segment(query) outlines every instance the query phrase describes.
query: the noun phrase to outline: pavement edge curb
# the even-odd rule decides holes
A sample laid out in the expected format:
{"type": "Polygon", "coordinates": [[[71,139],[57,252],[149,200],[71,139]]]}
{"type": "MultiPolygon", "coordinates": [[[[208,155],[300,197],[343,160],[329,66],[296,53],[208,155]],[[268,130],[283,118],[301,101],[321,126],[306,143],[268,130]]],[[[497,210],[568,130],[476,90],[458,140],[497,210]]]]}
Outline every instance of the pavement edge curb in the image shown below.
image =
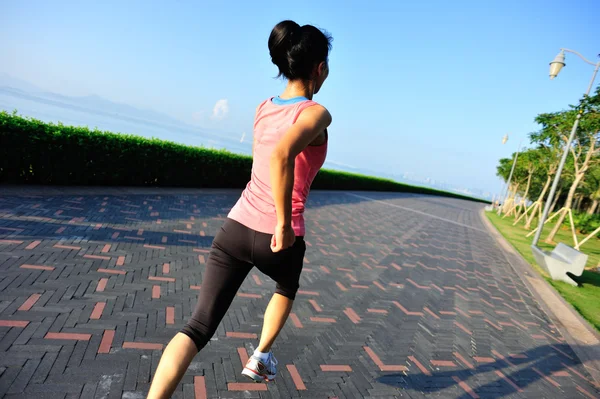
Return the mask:
{"type": "Polygon", "coordinates": [[[572,348],[596,384],[600,387],[600,334],[590,326],[586,320],[544,279],[533,268],[504,237],[488,219],[483,208],[478,212],[484,225],[494,239],[510,265],[557,328],[566,341],[572,348]],[[590,342],[583,340],[580,333],[585,334],[590,342]],[[573,320],[574,319],[578,325],[574,325],[573,320]],[[559,308],[564,312],[559,312],[559,308]]]}

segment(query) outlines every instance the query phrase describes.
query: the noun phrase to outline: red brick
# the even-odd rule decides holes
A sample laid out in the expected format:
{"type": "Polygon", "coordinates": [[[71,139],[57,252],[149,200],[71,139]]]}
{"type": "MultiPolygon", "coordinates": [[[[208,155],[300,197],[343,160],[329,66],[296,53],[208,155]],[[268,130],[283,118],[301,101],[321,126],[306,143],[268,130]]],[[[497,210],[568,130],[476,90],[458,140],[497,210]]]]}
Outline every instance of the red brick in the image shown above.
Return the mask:
{"type": "Polygon", "coordinates": [[[35,265],[23,264],[25,265],[21,265],[20,268],[27,269],[38,270],[42,270],[51,271],[55,270],[55,267],[49,266],[45,266],[35,265]]]}
{"type": "Polygon", "coordinates": [[[312,305],[316,312],[321,312],[322,310],[322,309],[317,303],[314,299],[310,299],[309,302],[312,305]]]}
{"type": "Polygon", "coordinates": [[[454,352],[454,356],[461,362],[470,369],[474,369],[474,368],[473,364],[463,357],[460,353],[456,352],[454,352]]]}
{"type": "Polygon", "coordinates": [[[502,331],[502,327],[496,325],[489,320],[488,319],[484,319],[485,322],[492,326],[499,331],[502,331]]]}
{"type": "Polygon", "coordinates": [[[160,298],[161,292],[160,286],[158,285],[154,285],[152,291],[152,299],[156,299],[160,298]]]}
{"type": "Polygon", "coordinates": [[[247,298],[257,299],[262,298],[262,295],[257,294],[245,293],[238,293],[237,296],[247,298]]]}
{"type": "Polygon", "coordinates": [[[336,320],[332,318],[315,317],[311,317],[310,320],[314,322],[327,323],[336,323],[336,320]]]}
{"type": "Polygon", "coordinates": [[[196,290],[200,290],[201,289],[201,285],[192,285],[191,284],[190,289],[196,290]]]}
{"type": "Polygon", "coordinates": [[[253,333],[232,332],[227,332],[226,335],[227,337],[232,338],[251,339],[255,339],[258,337],[257,334],[253,333]]]}
{"type": "Polygon", "coordinates": [[[106,303],[104,302],[97,302],[90,316],[90,319],[96,320],[100,318],[106,305],[106,303]]]}
{"type": "Polygon", "coordinates": [[[17,327],[22,328],[26,327],[29,323],[29,321],[9,320],[0,320],[0,327],[17,327]]]}
{"type": "Polygon", "coordinates": [[[596,399],[598,398],[584,389],[577,385],[576,387],[579,392],[580,392],[587,397],[591,399],[596,399]]]}
{"type": "Polygon", "coordinates": [[[262,286],[262,282],[259,276],[257,275],[252,275],[253,278],[256,284],[260,286],[261,284],[262,286]]]}
{"type": "Polygon", "coordinates": [[[374,352],[372,349],[366,346],[363,347],[363,348],[376,365],[380,367],[380,368],[385,365],[383,363],[380,359],[374,352]]]}
{"type": "Polygon", "coordinates": [[[320,294],[319,292],[311,291],[298,290],[298,294],[305,295],[320,296],[320,294]]]}
{"type": "Polygon", "coordinates": [[[373,284],[379,288],[379,289],[383,291],[387,291],[385,287],[380,283],[378,281],[374,281],[373,284]]]}
{"type": "Polygon", "coordinates": [[[169,274],[170,272],[170,267],[169,263],[164,263],[163,266],[163,271],[162,269],[163,274],[169,274]]]}
{"type": "Polygon", "coordinates": [[[560,384],[551,378],[544,374],[539,370],[535,367],[531,367],[532,370],[542,377],[547,381],[553,385],[557,388],[561,387],[560,386],[560,384]]]}
{"type": "Polygon", "coordinates": [[[440,317],[438,316],[427,307],[423,307],[425,308],[423,310],[432,316],[437,319],[440,319],[440,317]]]}
{"type": "Polygon", "coordinates": [[[153,249],[164,250],[167,248],[163,246],[158,246],[154,245],[144,244],[143,248],[153,249]]]}
{"type": "Polygon", "coordinates": [[[348,365],[320,365],[321,370],[325,372],[352,372],[352,368],[348,365]]]}
{"type": "Polygon", "coordinates": [[[409,356],[408,359],[416,365],[422,373],[428,376],[431,376],[431,372],[426,368],[424,367],[422,363],[421,363],[413,356],[409,356]]]}
{"type": "Polygon", "coordinates": [[[98,292],[102,292],[105,290],[108,280],[108,278],[103,278],[101,279],[100,279],[97,285],[96,290],[98,292]]]}
{"type": "Polygon", "coordinates": [[[245,347],[238,347],[237,350],[240,360],[242,367],[245,367],[246,363],[248,362],[249,358],[247,351],[245,347]]]}
{"type": "Polygon", "coordinates": [[[465,326],[460,323],[455,321],[454,324],[458,327],[465,332],[470,335],[472,335],[472,332],[465,327],[465,326]]]}
{"type": "Polygon", "coordinates": [[[320,268],[324,273],[329,274],[331,273],[328,268],[324,266],[320,266],[320,268]]]}
{"type": "Polygon", "coordinates": [[[460,380],[457,376],[453,376],[454,381],[456,381],[462,389],[474,399],[478,399],[479,397],[469,386],[469,385],[464,382],[465,381],[460,380]]]}
{"type": "Polygon", "coordinates": [[[393,304],[397,307],[403,312],[407,315],[416,316],[423,316],[423,313],[421,312],[413,312],[409,311],[405,308],[398,302],[397,301],[393,301],[393,304]]]}
{"type": "Polygon", "coordinates": [[[495,359],[490,357],[473,357],[474,360],[479,363],[491,363],[495,362],[495,359]]]}
{"type": "Polygon", "coordinates": [[[347,288],[342,284],[338,281],[336,281],[336,284],[338,288],[342,291],[347,291],[347,288]]]}
{"type": "Polygon", "coordinates": [[[366,310],[370,313],[372,313],[387,314],[388,312],[387,310],[381,309],[368,309],[366,310]]]}
{"type": "Polygon", "coordinates": [[[305,390],[307,389],[300,375],[299,374],[295,365],[287,365],[287,368],[290,374],[295,385],[297,390],[305,390]]]}
{"type": "Polygon", "coordinates": [[[119,270],[109,269],[99,268],[97,271],[99,272],[111,274],[125,275],[126,273],[125,271],[119,270]]]}
{"type": "Polygon", "coordinates": [[[149,276],[148,279],[152,281],[170,282],[175,282],[175,278],[167,277],[161,277],[153,276],[149,276]]]}
{"type": "Polygon", "coordinates": [[[26,248],[27,250],[31,250],[37,247],[41,242],[40,240],[36,240],[29,244],[26,248]]]}
{"type": "Polygon", "coordinates": [[[115,333],[115,330],[105,330],[103,336],[103,337],[98,350],[98,353],[109,353],[111,348],[115,333]]]}
{"type": "Polygon", "coordinates": [[[155,343],[133,342],[124,342],[122,347],[125,349],[141,349],[146,350],[144,349],[153,350],[162,350],[163,348],[163,344],[155,343]]]}
{"type": "Polygon", "coordinates": [[[123,266],[125,261],[125,256],[118,256],[116,264],[116,266],[123,266]]]}
{"type": "Polygon", "coordinates": [[[228,390],[231,391],[267,391],[267,385],[265,384],[249,383],[228,383],[228,390]]]}
{"type": "Polygon", "coordinates": [[[24,241],[16,240],[0,240],[0,244],[22,244],[23,242],[24,241]]]}
{"type": "Polygon", "coordinates": [[[437,360],[430,360],[431,364],[436,367],[456,367],[456,365],[453,361],[437,360]]]}
{"type": "Polygon", "coordinates": [[[355,324],[357,324],[359,323],[361,319],[358,315],[354,310],[350,308],[346,308],[344,311],[344,312],[349,319],[355,324]]]}
{"type": "Polygon", "coordinates": [[[292,321],[295,326],[295,327],[299,328],[303,328],[303,326],[297,315],[294,313],[290,313],[290,317],[292,321]]]}
{"type": "Polygon", "coordinates": [[[29,311],[35,304],[39,299],[41,296],[41,294],[31,294],[30,297],[19,307],[18,311],[29,311]]]}
{"type": "Polygon", "coordinates": [[[561,354],[569,359],[574,360],[572,356],[569,355],[555,346],[553,345],[551,345],[549,346],[558,352],[561,353],[561,354]]]}
{"type": "Polygon", "coordinates": [[[175,308],[171,306],[166,308],[166,324],[170,325],[174,324],[174,312],[175,308]]]}
{"type": "Polygon", "coordinates": [[[89,341],[91,337],[91,334],[87,334],[67,333],[54,333],[48,332],[44,338],[47,339],[69,340],[74,340],[89,341]]]}
{"type": "Polygon", "coordinates": [[[111,244],[106,244],[101,251],[102,253],[106,253],[110,251],[111,247],[111,244]]]}

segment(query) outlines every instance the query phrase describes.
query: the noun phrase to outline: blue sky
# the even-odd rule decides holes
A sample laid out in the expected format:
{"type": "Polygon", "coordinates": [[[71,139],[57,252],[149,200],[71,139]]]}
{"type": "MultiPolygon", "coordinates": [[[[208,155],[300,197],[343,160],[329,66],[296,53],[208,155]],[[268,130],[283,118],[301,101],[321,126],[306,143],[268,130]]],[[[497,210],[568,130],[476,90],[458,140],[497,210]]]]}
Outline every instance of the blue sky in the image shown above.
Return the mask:
{"type": "Polygon", "coordinates": [[[331,75],[316,99],[328,108],[333,116],[329,160],[376,171],[393,171],[436,179],[460,186],[500,192],[501,184],[495,176],[496,161],[516,150],[519,140],[536,128],[533,119],[537,113],[558,110],[578,100],[591,78],[592,67],[569,54],[560,76],[552,82],[548,77],[548,64],[562,47],[573,48],[596,62],[600,47],[600,4],[597,0],[461,1],[263,1],[179,2],[129,1],[53,1],[1,2],[0,7],[1,71],[47,90],[68,95],[98,95],[114,101],[157,110],[202,127],[233,132],[251,132],[254,109],[260,101],[283,90],[284,82],[274,79],[276,68],[270,61],[266,42],[273,26],[283,18],[328,29],[335,39],[330,59],[331,75]],[[219,118],[213,116],[215,106],[220,99],[219,118]],[[503,146],[500,139],[508,132],[510,141],[503,146]]]}

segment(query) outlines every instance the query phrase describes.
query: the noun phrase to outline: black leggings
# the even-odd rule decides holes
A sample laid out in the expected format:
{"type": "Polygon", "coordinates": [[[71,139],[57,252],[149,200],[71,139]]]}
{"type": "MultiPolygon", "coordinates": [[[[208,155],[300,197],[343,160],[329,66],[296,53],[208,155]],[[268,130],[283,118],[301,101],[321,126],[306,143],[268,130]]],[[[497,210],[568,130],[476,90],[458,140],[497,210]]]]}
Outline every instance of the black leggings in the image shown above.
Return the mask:
{"type": "Polygon", "coordinates": [[[306,247],[303,237],[297,237],[293,246],[277,253],[273,253],[270,247],[272,234],[268,234],[257,232],[231,219],[227,219],[215,237],[208,259],[196,307],[193,314],[181,331],[193,340],[199,351],[203,348],[214,334],[218,326],[232,302],[239,288],[250,271],[255,266],[263,273],[272,278],[277,283],[275,292],[293,300],[299,287],[299,280],[302,269],[306,247]]]}

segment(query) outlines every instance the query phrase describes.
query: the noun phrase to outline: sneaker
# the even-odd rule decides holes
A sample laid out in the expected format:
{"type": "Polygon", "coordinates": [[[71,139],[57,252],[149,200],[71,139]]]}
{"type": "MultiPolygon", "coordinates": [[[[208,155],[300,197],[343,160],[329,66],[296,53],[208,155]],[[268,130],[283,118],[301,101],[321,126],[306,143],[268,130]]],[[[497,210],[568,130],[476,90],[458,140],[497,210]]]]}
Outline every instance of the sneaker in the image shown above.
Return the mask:
{"type": "Polygon", "coordinates": [[[254,356],[250,357],[247,363],[241,374],[249,378],[258,383],[263,382],[268,382],[274,380],[277,372],[276,367],[278,363],[272,353],[269,355],[269,360],[265,363],[258,358],[254,356]]]}

